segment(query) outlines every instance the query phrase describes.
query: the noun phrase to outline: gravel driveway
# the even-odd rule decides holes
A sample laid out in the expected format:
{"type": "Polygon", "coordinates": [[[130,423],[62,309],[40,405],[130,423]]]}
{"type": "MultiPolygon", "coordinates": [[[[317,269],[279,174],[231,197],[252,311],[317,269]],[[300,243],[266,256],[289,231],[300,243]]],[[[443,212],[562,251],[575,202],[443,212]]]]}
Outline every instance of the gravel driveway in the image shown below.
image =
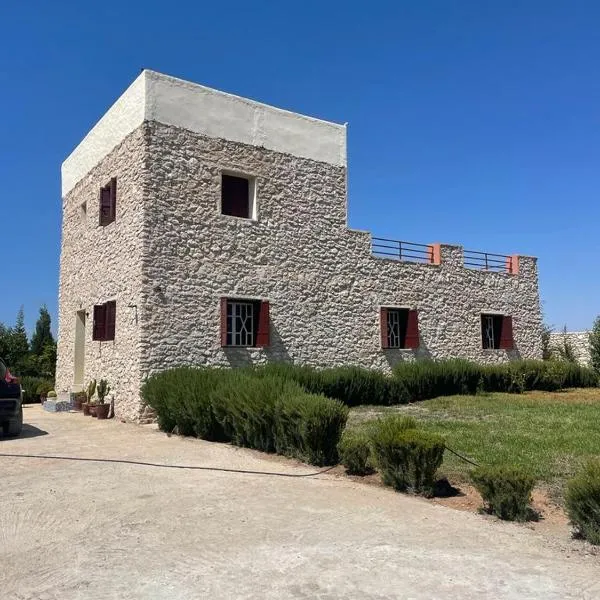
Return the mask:
{"type": "Polygon", "coordinates": [[[316,469],[234,447],[163,435],[152,427],[100,421],[78,414],[46,413],[38,406],[26,406],[24,437],[0,440],[0,453],[64,456],[100,461],[0,457],[0,599],[215,599],[250,598],[258,600],[294,598],[315,599],[445,598],[540,599],[600,598],[600,557],[585,555],[583,544],[566,541],[561,547],[524,527],[490,520],[329,474],[303,478],[316,469]],[[227,472],[220,469],[278,472],[287,476],[227,472]],[[156,465],[129,464],[110,460],[140,461],[156,465]],[[197,468],[174,468],[178,464],[197,468]]]}

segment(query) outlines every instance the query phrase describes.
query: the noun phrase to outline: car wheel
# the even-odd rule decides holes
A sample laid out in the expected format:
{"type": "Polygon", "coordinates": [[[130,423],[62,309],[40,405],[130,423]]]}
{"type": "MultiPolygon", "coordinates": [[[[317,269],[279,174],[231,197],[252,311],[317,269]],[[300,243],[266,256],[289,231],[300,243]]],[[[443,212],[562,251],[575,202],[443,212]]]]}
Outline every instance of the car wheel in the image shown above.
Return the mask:
{"type": "Polygon", "coordinates": [[[18,417],[3,424],[3,430],[5,435],[10,436],[19,436],[22,430],[23,420],[23,411],[21,407],[18,417]]]}

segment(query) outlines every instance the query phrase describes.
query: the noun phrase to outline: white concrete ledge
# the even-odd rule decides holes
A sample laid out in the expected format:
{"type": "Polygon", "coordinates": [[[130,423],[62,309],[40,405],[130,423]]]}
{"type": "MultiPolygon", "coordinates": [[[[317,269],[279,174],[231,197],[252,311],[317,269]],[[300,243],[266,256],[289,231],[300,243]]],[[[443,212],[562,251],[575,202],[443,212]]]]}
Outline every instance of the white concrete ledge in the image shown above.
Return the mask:
{"type": "Polygon", "coordinates": [[[204,135],[267,148],[272,150],[339,166],[346,166],[346,126],[294,113],[145,69],[85,137],[62,165],[62,191],[63,197],[101,160],[128,135],[145,121],[152,120],[189,130],[204,135]]]}

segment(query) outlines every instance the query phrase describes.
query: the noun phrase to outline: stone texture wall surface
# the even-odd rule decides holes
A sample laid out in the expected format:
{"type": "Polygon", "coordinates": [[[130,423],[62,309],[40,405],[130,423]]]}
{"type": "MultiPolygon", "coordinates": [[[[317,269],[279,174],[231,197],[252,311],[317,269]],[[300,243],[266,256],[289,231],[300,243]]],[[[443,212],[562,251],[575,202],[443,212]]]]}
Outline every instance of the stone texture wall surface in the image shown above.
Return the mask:
{"type": "Polygon", "coordinates": [[[512,357],[541,357],[541,324],[535,258],[520,257],[520,275],[476,271],[463,268],[462,247],[442,246],[442,265],[424,265],[372,257],[369,233],[347,229],[345,168],[278,153],[266,149],[203,136],[154,122],[148,124],[148,195],[145,225],[147,242],[143,258],[142,369],[144,373],[181,364],[235,365],[287,359],[319,366],[356,364],[387,370],[396,362],[417,357],[463,357],[486,362],[504,361],[512,357]],[[222,296],[266,299],[270,300],[271,348],[260,349],[221,348],[219,330],[219,300],[222,296]],[[421,348],[417,351],[380,349],[379,306],[407,307],[419,310],[421,348]],[[221,173],[224,169],[256,177],[258,218],[256,222],[222,215],[219,211],[221,173]],[[481,350],[480,313],[489,311],[513,315],[515,351],[481,350]]]}
{"type": "Polygon", "coordinates": [[[541,357],[541,323],[535,258],[519,257],[519,275],[476,271],[463,268],[462,247],[442,245],[440,265],[416,264],[372,257],[370,233],[347,229],[346,168],[249,145],[210,137],[151,121],[138,128],[76,184],[64,199],[60,289],[58,390],[72,389],[75,313],[84,308],[90,313],[86,335],[85,379],[107,377],[114,389],[116,417],[140,421],[150,416],[139,402],[139,384],[148,373],[178,365],[237,365],[285,360],[320,366],[355,364],[389,371],[395,362],[423,357],[463,357],[487,363],[519,357],[541,357]],[[222,296],[270,300],[271,346],[265,349],[220,347],[220,302],[222,296]],[[379,306],[417,308],[422,342],[418,351],[380,349],[379,306]],[[252,221],[219,214],[221,175],[224,170],[255,176],[259,218],[252,221]],[[515,350],[481,350],[480,313],[495,312],[513,315],[515,350]],[[92,305],[112,299],[118,301],[115,342],[91,341],[92,305]],[[103,228],[98,226],[98,189],[114,176],[118,179],[117,222],[103,228]],[[87,217],[83,221],[79,206],[87,200],[87,217]]]}
{"type": "Polygon", "coordinates": [[[552,332],[550,335],[550,348],[554,350],[559,346],[564,344],[565,339],[571,346],[579,364],[586,366],[590,365],[590,354],[589,331],[582,331],[578,332],[552,332]]]}
{"type": "Polygon", "coordinates": [[[144,197],[145,151],[144,128],[140,127],[127,137],[83,178],[63,199],[63,215],[59,296],[59,322],[57,376],[56,388],[60,393],[74,389],[74,357],[76,312],[86,310],[84,383],[93,378],[106,378],[110,383],[115,401],[116,416],[129,420],[138,420],[141,410],[139,400],[140,368],[140,326],[135,317],[140,308],[144,197]],[[116,335],[114,341],[101,342],[92,340],[93,306],[116,299],[116,335]],[[99,189],[117,176],[117,204],[116,221],[102,228],[99,224],[99,189]],[[86,202],[85,214],[81,207],[86,202]]]}

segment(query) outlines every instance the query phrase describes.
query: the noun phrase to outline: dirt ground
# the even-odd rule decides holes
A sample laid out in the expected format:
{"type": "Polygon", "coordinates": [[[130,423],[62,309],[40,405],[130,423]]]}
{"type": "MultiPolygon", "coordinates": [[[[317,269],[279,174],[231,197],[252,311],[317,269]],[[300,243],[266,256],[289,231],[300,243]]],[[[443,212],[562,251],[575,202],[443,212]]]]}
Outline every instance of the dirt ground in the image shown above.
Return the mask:
{"type": "Polygon", "coordinates": [[[340,598],[372,599],[429,598],[543,599],[600,598],[600,556],[587,544],[569,539],[566,523],[556,525],[552,532],[502,522],[470,512],[411,497],[343,476],[336,470],[313,477],[314,468],[251,451],[162,434],[152,427],[100,421],[72,413],[47,414],[38,406],[25,407],[25,434],[19,439],[0,439],[0,599],[10,600],[251,598],[256,600],[293,598],[330,600],[340,598]]]}

